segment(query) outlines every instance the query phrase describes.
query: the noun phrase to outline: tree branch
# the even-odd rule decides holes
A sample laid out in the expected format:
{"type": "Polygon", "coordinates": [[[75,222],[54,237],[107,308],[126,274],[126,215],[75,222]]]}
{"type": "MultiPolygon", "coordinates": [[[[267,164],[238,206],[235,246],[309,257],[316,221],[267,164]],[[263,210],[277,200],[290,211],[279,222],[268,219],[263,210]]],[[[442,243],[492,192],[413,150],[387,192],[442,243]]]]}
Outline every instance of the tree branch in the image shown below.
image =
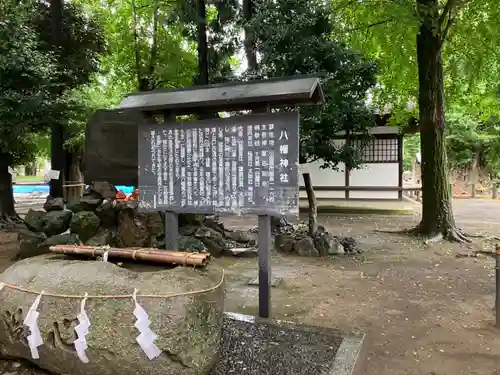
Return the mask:
{"type": "Polygon", "coordinates": [[[448,0],[443,9],[440,16],[439,17],[439,21],[438,25],[441,29],[442,28],[446,20],[455,17],[452,17],[452,13],[462,6],[471,1],[469,0],[448,0]]]}
{"type": "Polygon", "coordinates": [[[450,19],[451,17],[451,13],[458,3],[458,0],[448,0],[443,9],[441,14],[439,18],[439,23],[438,23],[440,30],[447,18],[450,19]]]}
{"type": "Polygon", "coordinates": [[[138,22],[137,15],[136,4],[135,0],[132,0],[133,25],[133,35],[135,58],[135,65],[137,80],[137,87],[140,91],[141,86],[142,76],[140,64],[140,55],[138,39],[138,35],[137,26],[138,22]]]}
{"type": "Polygon", "coordinates": [[[448,20],[444,29],[441,33],[441,47],[443,45],[447,35],[454,21],[454,19],[451,14],[451,9],[449,15],[448,20]]]}
{"type": "Polygon", "coordinates": [[[450,29],[454,22],[454,18],[452,14],[454,9],[458,6],[458,0],[448,0],[446,4],[442,14],[440,15],[439,20],[438,26],[440,33],[440,49],[443,46],[450,29]],[[444,25],[445,21],[447,23],[444,25]]]}
{"type": "Polygon", "coordinates": [[[453,12],[457,10],[459,6],[464,4],[468,0],[448,0],[445,5],[439,17],[438,24],[438,29],[441,34],[441,38],[440,49],[443,45],[451,27],[453,25],[455,17],[453,16],[453,12]]]}

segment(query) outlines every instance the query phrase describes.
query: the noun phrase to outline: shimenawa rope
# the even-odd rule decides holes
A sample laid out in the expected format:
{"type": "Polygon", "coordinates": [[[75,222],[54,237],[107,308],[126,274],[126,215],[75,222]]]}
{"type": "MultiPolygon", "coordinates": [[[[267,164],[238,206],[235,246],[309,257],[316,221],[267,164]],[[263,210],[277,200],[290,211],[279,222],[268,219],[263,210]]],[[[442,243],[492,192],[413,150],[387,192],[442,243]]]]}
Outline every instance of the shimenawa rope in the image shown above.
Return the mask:
{"type": "MultiPolygon", "coordinates": [[[[81,299],[85,298],[90,299],[122,299],[131,298],[135,295],[132,293],[124,295],[71,295],[52,293],[44,291],[40,292],[10,284],[0,282],[0,292],[4,287],[19,291],[32,294],[39,295],[43,293],[43,296],[48,297],[62,298],[81,299]]],[[[221,270],[221,279],[216,285],[206,289],[190,291],[186,292],[161,295],[147,294],[137,294],[136,297],[158,299],[167,299],[177,297],[195,295],[208,293],[214,291],[222,285],[224,281],[224,270],[221,270]]]]}

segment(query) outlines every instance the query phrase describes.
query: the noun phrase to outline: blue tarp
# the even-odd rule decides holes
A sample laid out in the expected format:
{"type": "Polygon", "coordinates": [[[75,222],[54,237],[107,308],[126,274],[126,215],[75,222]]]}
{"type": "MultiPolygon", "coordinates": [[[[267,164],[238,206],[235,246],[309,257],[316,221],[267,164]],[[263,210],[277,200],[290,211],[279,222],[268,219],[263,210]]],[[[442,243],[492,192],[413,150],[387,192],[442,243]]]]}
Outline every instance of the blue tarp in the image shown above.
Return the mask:
{"type": "MultiPolygon", "coordinates": [[[[44,193],[49,194],[49,185],[37,184],[30,185],[28,184],[23,184],[19,185],[13,185],[13,190],[14,194],[25,194],[40,193],[44,193]]],[[[130,186],[116,186],[117,190],[121,190],[127,195],[132,193],[134,187],[130,186]]]]}

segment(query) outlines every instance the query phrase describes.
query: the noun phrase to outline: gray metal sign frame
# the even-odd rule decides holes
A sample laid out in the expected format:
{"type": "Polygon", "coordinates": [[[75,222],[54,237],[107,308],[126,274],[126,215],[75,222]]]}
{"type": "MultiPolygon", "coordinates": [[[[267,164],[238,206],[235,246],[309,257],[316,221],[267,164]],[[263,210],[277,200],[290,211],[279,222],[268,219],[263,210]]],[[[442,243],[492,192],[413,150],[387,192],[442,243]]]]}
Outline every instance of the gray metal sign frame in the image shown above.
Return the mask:
{"type": "MultiPolygon", "coordinates": [[[[165,211],[165,249],[178,250],[178,213],[233,214],[249,214],[258,215],[259,295],[259,316],[263,318],[271,318],[271,269],[270,264],[271,242],[271,215],[297,216],[299,212],[298,160],[299,148],[299,112],[265,113],[181,123],[174,122],[174,115],[167,116],[163,124],[146,123],[139,126],[138,130],[140,211],[165,211]],[[269,172],[266,179],[262,176],[259,185],[253,192],[253,197],[247,194],[242,206],[234,199],[235,206],[230,205],[221,210],[215,204],[199,207],[178,205],[182,198],[182,188],[186,189],[187,185],[183,183],[187,175],[181,175],[181,168],[194,170],[189,157],[181,160],[180,154],[187,156],[187,148],[190,144],[191,159],[204,148],[219,150],[220,141],[224,143],[224,154],[208,152],[209,157],[206,163],[197,164],[198,169],[202,165],[204,171],[237,161],[237,165],[245,176],[238,191],[240,200],[250,190],[249,176],[254,175],[251,182],[255,184],[255,179],[263,164],[269,172]],[[198,149],[193,149],[194,142],[188,143],[187,134],[208,135],[221,134],[212,145],[207,145],[204,138],[196,143],[198,149]],[[263,162],[256,166],[255,158],[263,159],[267,153],[269,157],[277,157],[277,162],[272,164],[263,162]],[[282,202],[269,202],[269,194],[279,192],[282,202]],[[166,170],[166,180],[160,175],[163,165],[166,170]],[[169,184],[167,191],[160,189],[169,184]],[[234,150],[239,142],[240,150],[234,150]],[[181,141],[178,132],[183,132],[181,141]],[[160,204],[161,197],[166,204],[160,204]],[[267,142],[263,145],[263,135],[267,142]],[[240,133],[238,137],[234,136],[235,132],[240,133]],[[211,129],[207,134],[204,129],[211,129]]],[[[218,185],[211,187],[210,192],[219,187],[221,175],[226,181],[234,176],[219,173],[214,181],[218,185]]],[[[194,198],[200,199],[201,190],[198,184],[198,191],[194,198]]],[[[227,189],[222,195],[228,195],[227,189]]]]}

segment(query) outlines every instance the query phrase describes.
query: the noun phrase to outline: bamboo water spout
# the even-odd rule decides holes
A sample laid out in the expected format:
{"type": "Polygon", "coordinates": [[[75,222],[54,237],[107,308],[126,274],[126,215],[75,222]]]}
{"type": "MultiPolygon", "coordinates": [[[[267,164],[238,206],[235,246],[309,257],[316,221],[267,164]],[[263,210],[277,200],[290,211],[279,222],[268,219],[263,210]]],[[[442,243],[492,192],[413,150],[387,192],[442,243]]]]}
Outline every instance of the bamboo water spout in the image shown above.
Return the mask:
{"type": "Polygon", "coordinates": [[[208,253],[195,253],[176,251],[166,251],[149,248],[116,248],[105,246],[56,245],[50,247],[50,251],[56,253],[82,255],[94,258],[103,257],[127,259],[152,262],[156,263],[204,267],[208,265],[212,256],[208,253]]]}

